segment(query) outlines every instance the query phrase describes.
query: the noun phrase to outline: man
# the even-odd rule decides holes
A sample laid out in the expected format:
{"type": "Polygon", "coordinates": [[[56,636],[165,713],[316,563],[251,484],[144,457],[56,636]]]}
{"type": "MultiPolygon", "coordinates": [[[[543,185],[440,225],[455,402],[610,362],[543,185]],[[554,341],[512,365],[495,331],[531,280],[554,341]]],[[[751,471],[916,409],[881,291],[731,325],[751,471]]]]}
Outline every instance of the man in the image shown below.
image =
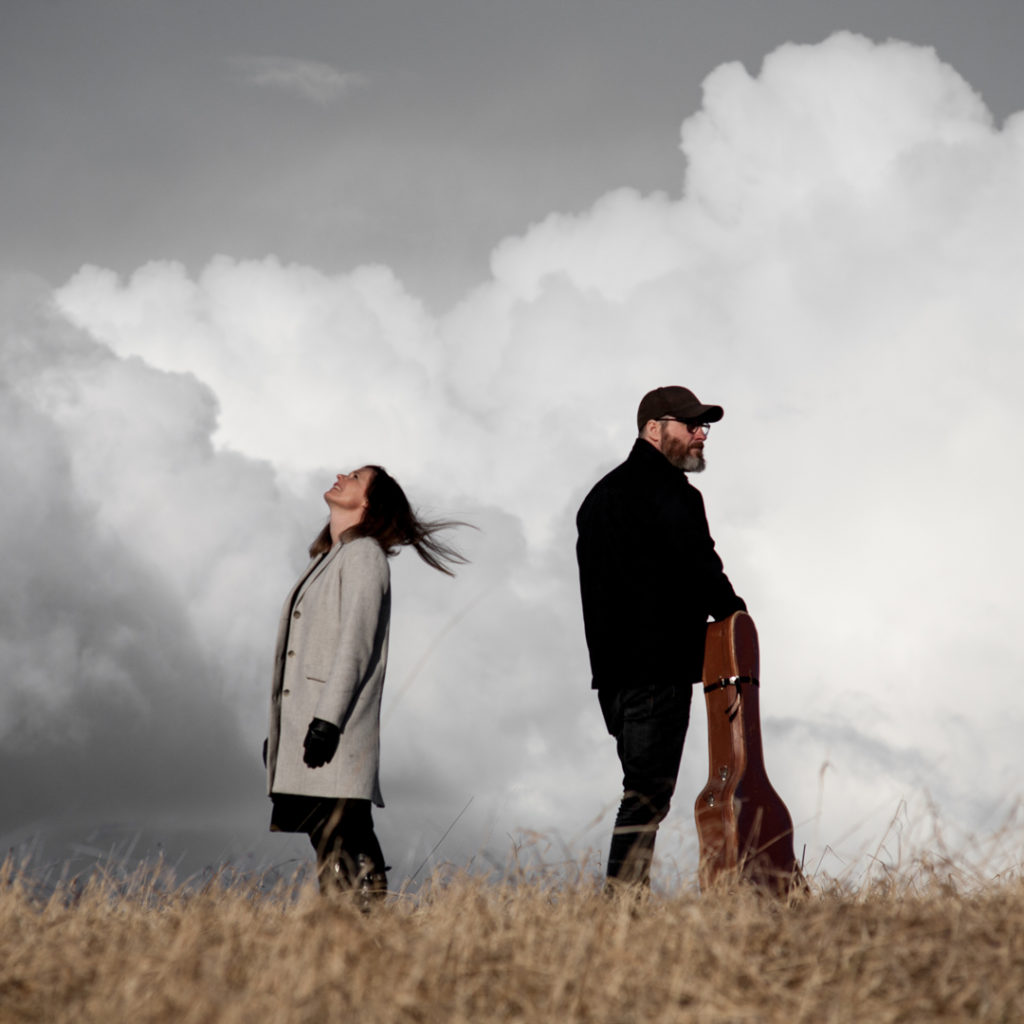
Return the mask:
{"type": "Polygon", "coordinates": [[[577,550],[585,631],[593,677],[607,729],[615,738],[623,772],[623,795],[615,823],[607,867],[608,882],[648,884],[657,828],[667,812],[674,792],[687,726],[693,684],[701,679],[708,615],[718,620],[746,607],[726,577],[708,527],[702,496],[686,477],[705,468],[704,450],[710,427],[724,416],[721,406],[702,404],[689,389],[672,385],[649,392],[640,403],[637,418],[639,435],[627,459],[594,486],[579,509],[577,550]]]}

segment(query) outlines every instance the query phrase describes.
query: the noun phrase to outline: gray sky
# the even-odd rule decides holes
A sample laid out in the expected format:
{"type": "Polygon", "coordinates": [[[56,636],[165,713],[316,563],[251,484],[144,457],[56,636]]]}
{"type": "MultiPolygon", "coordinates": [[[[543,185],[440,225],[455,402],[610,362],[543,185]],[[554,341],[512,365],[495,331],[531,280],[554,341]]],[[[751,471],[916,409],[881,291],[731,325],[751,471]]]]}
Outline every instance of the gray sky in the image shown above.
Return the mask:
{"type": "MultiPolygon", "coordinates": [[[[0,840],[10,845],[41,835],[89,852],[128,843],[139,828],[193,869],[228,855],[283,860],[303,847],[267,836],[259,757],[277,610],[324,515],[320,496],[335,471],[370,461],[386,463],[420,505],[479,525],[461,538],[473,562],[453,583],[403,555],[394,562],[395,613],[385,712],[381,833],[400,882],[470,804],[438,856],[499,861],[531,831],[545,860],[605,849],[620,779],[588,681],[576,591],[573,514],[586,489],[629,450],[636,401],[652,385],[683,382],[728,411],[709,441],[709,471],[699,480],[719,548],[760,629],[768,772],[790,805],[810,866],[840,874],[903,855],[935,823],[949,844],[998,830],[1020,798],[1012,785],[978,792],[977,780],[1016,778],[1024,710],[1014,632],[1024,566],[1018,526],[1024,434],[1015,383],[1024,374],[1019,271],[1024,255],[1021,38],[1024,10],[1008,4],[887,3],[503,4],[379,3],[348,13],[331,4],[85,2],[6,5],[0,57],[0,493],[2,565],[0,771],[22,781],[0,801],[0,840]]],[[[691,805],[707,771],[699,694],[675,806],[661,847],[664,877],[690,877],[695,857],[691,805]]]]}
{"type": "Polygon", "coordinates": [[[683,179],[677,140],[680,121],[700,106],[702,79],[720,63],[739,59],[754,73],[766,53],[785,42],[815,43],[839,28],[932,46],[979,90],[998,120],[1020,108],[1024,8],[1013,0],[986,0],[970,6],[950,0],[635,0],[483,2],[476,0],[383,0],[373,3],[159,0],[5,0],[0,56],[2,163],[0,270],[37,272],[56,285],[87,261],[125,272],[153,258],[176,259],[197,270],[214,253],[310,262],[328,271],[382,261],[436,308],[447,304],[486,275],[488,254],[497,241],[554,211],[579,211],[614,187],[677,192],[683,179]],[[282,84],[253,84],[265,58],[320,65],[340,75],[315,100],[282,84]]]}

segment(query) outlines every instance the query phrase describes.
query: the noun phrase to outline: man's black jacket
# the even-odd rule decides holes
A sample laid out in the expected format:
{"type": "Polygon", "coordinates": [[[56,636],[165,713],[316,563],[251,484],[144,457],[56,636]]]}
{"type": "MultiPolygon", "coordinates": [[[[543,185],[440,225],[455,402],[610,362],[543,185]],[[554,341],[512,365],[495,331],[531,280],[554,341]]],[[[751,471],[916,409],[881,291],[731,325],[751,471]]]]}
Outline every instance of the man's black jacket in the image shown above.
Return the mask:
{"type": "Polygon", "coordinates": [[[675,467],[649,442],[638,438],[626,461],[595,484],[579,509],[577,552],[585,629],[595,689],[620,689],[650,684],[693,683],[701,679],[707,618],[720,619],[746,607],[725,574],[708,527],[702,495],[689,482],[685,473],[675,467]]]}

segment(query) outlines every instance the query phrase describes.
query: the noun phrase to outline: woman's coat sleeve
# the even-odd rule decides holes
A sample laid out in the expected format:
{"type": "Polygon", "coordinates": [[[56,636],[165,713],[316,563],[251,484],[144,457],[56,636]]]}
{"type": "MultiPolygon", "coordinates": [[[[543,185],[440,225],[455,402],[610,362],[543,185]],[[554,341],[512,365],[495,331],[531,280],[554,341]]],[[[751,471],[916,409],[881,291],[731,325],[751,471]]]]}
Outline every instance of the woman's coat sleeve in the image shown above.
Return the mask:
{"type": "Polygon", "coordinates": [[[343,731],[359,690],[370,674],[372,660],[380,652],[381,632],[388,624],[382,620],[381,610],[389,585],[389,577],[386,556],[377,542],[370,539],[361,539],[346,545],[342,570],[337,639],[322,693],[317,704],[315,717],[337,724],[343,731]]]}

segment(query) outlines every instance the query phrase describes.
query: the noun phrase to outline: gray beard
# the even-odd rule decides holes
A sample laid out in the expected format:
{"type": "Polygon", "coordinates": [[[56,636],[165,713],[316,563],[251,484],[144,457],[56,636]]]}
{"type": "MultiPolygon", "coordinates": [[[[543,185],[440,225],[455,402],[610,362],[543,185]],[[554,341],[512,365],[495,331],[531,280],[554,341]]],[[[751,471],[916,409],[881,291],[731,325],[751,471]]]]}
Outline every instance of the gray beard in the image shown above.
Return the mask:
{"type": "Polygon", "coordinates": [[[706,462],[702,451],[691,451],[688,447],[680,443],[671,440],[667,445],[663,444],[662,453],[673,466],[685,472],[700,473],[706,468],[706,462]]]}

